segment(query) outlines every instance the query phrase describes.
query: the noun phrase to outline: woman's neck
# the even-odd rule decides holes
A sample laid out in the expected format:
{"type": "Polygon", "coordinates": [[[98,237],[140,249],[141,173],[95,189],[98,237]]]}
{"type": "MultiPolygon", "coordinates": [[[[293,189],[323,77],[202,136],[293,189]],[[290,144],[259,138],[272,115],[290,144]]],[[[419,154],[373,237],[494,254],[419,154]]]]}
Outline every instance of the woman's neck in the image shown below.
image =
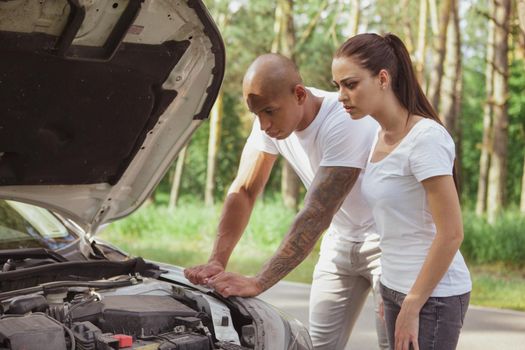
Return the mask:
{"type": "Polygon", "coordinates": [[[378,110],[372,115],[376,121],[380,124],[385,142],[389,143],[396,143],[404,137],[419,118],[413,115],[409,115],[408,110],[398,101],[396,97],[392,95],[387,97],[378,110]]]}

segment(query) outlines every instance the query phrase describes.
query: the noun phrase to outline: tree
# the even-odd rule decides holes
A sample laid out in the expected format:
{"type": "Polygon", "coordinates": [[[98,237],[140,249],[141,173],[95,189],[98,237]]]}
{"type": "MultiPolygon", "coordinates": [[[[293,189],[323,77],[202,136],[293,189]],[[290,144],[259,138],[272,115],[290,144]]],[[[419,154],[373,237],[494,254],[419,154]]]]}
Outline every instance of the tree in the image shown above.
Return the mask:
{"type": "Polygon", "coordinates": [[[461,176],[461,131],[459,127],[459,121],[461,106],[462,84],[461,38],[459,21],[458,4],[456,0],[452,0],[452,11],[448,27],[446,55],[441,102],[441,107],[443,122],[451,134],[456,144],[458,164],[459,166],[458,172],[461,176]]]}
{"type": "Polygon", "coordinates": [[[176,166],[172,181],[168,206],[169,209],[173,209],[176,208],[179,196],[181,180],[188,147],[187,144],[180,152],[177,158],[176,166]]]}
{"type": "MultiPolygon", "coordinates": [[[[205,191],[205,206],[212,206],[214,203],[214,197],[216,185],[216,172],[221,135],[221,125],[224,112],[223,109],[223,102],[224,94],[222,89],[221,89],[211,110],[209,124],[210,122],[210,130],[208,143],[207,164],[205,191]]],[[[228,23],[230,14],[231,13],[227,7],[225,9],[226,3],[220,3],[217,7],[216,21],[218,26],[223,30],[225,29],[228,23]]]]}
{"type": "Polygon", "coordinates": [[[408,51],[413,53],[415,47],[413,42],[412,27],[413,18],[410,15],[408,11],[405,10],[409,8],[409,0],[403,0],[400,2],[401,12],[403,14],[402,18],[404,38],[404,41],[408,51]]]}
{"type": "Polygon", "coordinates": [[[360,0],[351,0],[351,15],[349,23],[349,36],[355,36],[358,32],[359,25],[360,23],[361,11],[361,7],[360,0]]]}
{"type": "Polygon", "coordinates": [[[489,222],[494,223],[504,204],[505,200],[506,164],[508,141],[508,99],[509,95],[508,80],[509,65],[508,58],[508,43],[509,33],[511,0],[493,0],[493,16],[495,24],[494,29],[494,88],[493,92],[494,110],[494,120],[493,124],[494,132],[493,147],[490,164],[487,197],[487,212],[489,222]]]}
{"type": "Polygon", "coordinates": [[[430,79],[429,92],[429,99],[435,109],[439,111],[441,92],[442,79],[444,70],[444,63],[446,54],[447,32],[452,5],[452,0],[442,0],[439,23],[439,32],[434,41],[435,59],[432,72],[430,79]]]}
{"type": "MultiPolygon", "coordinates": [[[[519,22],[521,30],[521,39],[525,38],[525,0],[518,0],[517,6],[518,10],[519,22]]],[[[525,157],[523,163],[522,185],[521,189],[520,210],[522,214],[525,214],[525,157]]],[[[525,52],[525,41],[522,41],[522,48],[525,52]]]]}
{"type": "Polygon", "coordinates": [[[417,48],[415,56],[415,63],[416,73],[419,81],[422,86],[425,86],[424,64],[425,60],[426,48],[426,39],[428,12],[428,0],[420,0],[419,20],[418,31],[418,35],[417,48]]]}
{"type": "Polygon", "coordinates": [[[207,170],[205,192],[205,206],[212,206],[214,203],[215,181],[217,161],[218,152],[220,144],[221,132],[221,124],[223,116],[223,94],[222,89],[220,90],[214,105],[211,111],[210,120],[210,129],[208,147],[207,166],[207,170]]]}
{"type": "Polygon", "coordinates": [[[518,12],[520,27],[523,33],[525,33],[525,0],[517,0],[517,4],[518,12]]]}
{"type": "MultiPolygon", "coordinates": [[[[275,35],[272,45],[271,51],[282,54],[295,61],[294,49],[295,47],[295,34],[293,18],[293,0],[277,0],[275,15],[274,31],[275,35]]],[[[282,168],[281,189],[283,201],[286,207],[290,208],[297,209],[299,201],[300,180],[289,163],[283,159],[282,168]]]]}
{"type": "MultiPolygon", "coordinates": [[[[485,85],[486,95],[486,100],[483,111],[483,135],[481,147],[481,153],[479,165],[479,175],[477,196],[476,203],[476,215],[481,216],[486,212],[487,204],[488,177],[490,165],[490,156],[492,152],[492,144],[493,102],[492,100],[494,84],[494,47],[495,25],[493,18],[489,18],[488,29],[488,37],[486,53],[485,85]]],[[[494,13],[493,8],[494,4],[492,0],[489,3],[489,13],[494,13]]]]}

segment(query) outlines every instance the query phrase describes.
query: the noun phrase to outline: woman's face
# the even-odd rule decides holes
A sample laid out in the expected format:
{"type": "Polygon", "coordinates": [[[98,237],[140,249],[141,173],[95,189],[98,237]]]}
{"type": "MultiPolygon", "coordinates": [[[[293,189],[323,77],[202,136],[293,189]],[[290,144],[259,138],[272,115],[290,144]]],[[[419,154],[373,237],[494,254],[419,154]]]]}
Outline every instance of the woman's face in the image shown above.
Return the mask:
{"type": "Polygon", "coordinates": [[[381,83],[379,75],[373,76],[370,71],[364,68],[355,59],[344,57],[336,57],[332,63],[332,70],[333,82],[339,93],[339,100],[343,105],[347,113],[349,113],[352,119],[359,119],[368,115],[374,115],[376,111],[381,104],[381,100],[384,96],[383,91],[386,85],[381,83]]]}

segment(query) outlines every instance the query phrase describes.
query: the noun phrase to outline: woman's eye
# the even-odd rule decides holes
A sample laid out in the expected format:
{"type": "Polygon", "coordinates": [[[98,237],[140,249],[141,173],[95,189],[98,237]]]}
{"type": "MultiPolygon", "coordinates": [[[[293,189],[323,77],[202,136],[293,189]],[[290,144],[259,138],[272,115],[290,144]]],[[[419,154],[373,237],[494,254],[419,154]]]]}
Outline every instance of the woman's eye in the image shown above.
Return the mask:
{"type": "Polygon", "coordinates": [[[356,87],[357,83],[355,82],[349,82],[351,83],[346,83],[345,86],[349,89],[354,89],[356,87]]]}

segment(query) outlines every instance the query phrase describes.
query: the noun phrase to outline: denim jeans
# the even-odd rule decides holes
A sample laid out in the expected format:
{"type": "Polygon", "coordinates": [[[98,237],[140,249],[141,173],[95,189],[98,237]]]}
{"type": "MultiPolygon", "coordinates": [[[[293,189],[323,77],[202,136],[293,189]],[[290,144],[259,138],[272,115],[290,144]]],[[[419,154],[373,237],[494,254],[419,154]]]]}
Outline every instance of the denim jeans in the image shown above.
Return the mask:
{"type": "Polygon", "coordinates": [[[315,350],[341,350],[345,348],[351,332],[370,291],[374,294],[376,328],[380,349],[388,349],[388,342],[386,332],[385,323],[379,315],[379,306],[381,299],[379,292],[380,258],[379,239],[370,239],[363,242],[341,242],[334,234],[326,233],[322,241],[319,260],[315,268],[311,290],[309,312],[310,333],[315,350]]]}
{"type": "MultiPolygon", "coordinates": [[[[470,297],[470,292],[461,295],[446,297],[430,297],[420,310],[419,325],[418,342],[420,350],[452,350],[456,348],[466,312],[468,308],[470,297]]],[[[384,304],[384,310],[388,339],[390,345],[390,349],[394,349],[394,337],[396,320],[400,310],[403,301],[406,295],[386,287],[380,283],[380,290],[384,304]]]]}

